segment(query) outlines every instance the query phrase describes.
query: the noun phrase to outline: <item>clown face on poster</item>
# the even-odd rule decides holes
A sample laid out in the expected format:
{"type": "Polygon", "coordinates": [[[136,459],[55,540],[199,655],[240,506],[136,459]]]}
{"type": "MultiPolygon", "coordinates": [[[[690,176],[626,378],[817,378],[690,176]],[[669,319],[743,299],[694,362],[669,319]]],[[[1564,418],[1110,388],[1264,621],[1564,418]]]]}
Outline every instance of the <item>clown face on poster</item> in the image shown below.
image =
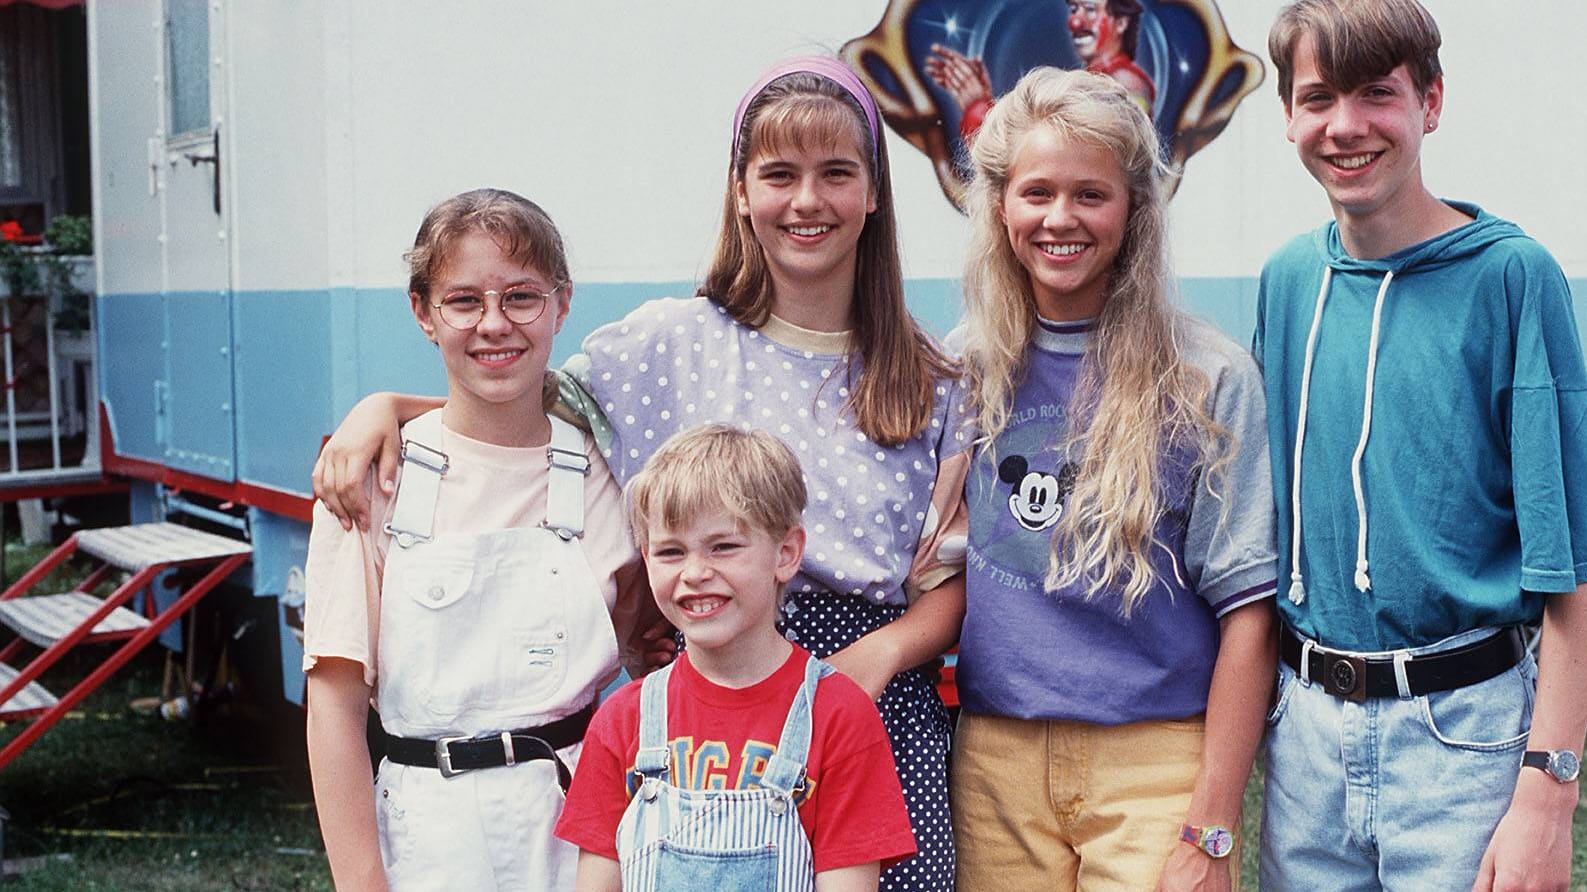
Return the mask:
{"type": "Polygon", "coordinates": [[[842,46],[842,56],[859,71],[877,98],[888,125],[931,160],[944,193],[955,205],[962,205],[968,178],[966,148],[987,111],[1028,70],[1040,66],[1091,70],[1117,79],[1150,116],[1160,136],[1166,159],[1180,172],[1191,157],[1224,130],[1237,104],[1263,80],[1263,66],[1257,57],[1233,44],[1214,0],[892,0],[875,30],[842,46]]]}

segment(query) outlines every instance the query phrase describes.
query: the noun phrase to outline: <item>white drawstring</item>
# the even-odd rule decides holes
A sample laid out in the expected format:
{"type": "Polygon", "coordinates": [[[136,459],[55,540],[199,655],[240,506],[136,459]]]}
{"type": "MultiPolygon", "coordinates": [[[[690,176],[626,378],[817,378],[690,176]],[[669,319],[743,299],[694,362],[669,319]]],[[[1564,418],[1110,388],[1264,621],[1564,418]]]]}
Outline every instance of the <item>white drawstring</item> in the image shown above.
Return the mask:
{"type": "Polygon", "coordinates": [[[1351,471],[1358,518],[1357,556],[1354,583],[1358,591],[1365,592],[1371,588],[1367,556],[1367,513],[1362,481],[1361,464],[1370,433],[1371,423],[1376,359],[1378,350],[1381,314],[1386,294],[1393,277],[1393,271],[1385,273],[1374,306],[1368,351],[1361,433],[1352,461],[1351,471]]]}
{"type": "Polygon", "coordinates": [[[1308,411],[1310,382],[1321,317],[1331,281],[1331,268],[1325,266],[1321,286],[1317,297],[1314,315],[1305,350],[1296,437],[1294,449],[1292,480],[1292,526],[1291,583],[1288,594],[1289,601],[1298,605],[1304,602],[1305,591],[1300,563],[1301,547],[1301,470],[1308,411]]]}

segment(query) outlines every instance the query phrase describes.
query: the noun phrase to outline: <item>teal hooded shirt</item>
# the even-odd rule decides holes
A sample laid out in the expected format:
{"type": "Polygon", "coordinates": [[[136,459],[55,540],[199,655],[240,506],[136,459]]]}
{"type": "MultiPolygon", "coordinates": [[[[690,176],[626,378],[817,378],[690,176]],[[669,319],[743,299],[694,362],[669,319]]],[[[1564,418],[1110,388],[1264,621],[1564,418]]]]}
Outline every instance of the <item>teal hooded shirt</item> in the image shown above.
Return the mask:
{"type": "Polygon", "coordinates": [[[1546,594],[1569,592],[1587,579],[1587,375],[1567,281],[1554,259],[1516,226],[1470,205],[1450,202],[1474,221],[1377,261],[1355,260],[1344,252],[1335,223],[1291,241],[1268,261],[1261,275],[1254,351],[1265,372],[1280,557],[1278,606],[1291,627],[1333,649],[1376,651],[1426,645],[1474,628],[1537,620],[1546,594]]]}

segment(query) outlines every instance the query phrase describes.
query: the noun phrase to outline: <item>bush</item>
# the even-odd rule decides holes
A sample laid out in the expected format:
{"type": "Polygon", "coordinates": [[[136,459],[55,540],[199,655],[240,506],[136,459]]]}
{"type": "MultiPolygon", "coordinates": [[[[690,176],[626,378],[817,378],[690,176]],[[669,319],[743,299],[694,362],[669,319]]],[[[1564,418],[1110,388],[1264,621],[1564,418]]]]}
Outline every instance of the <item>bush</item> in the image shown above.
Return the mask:
{"type": "Polygon", "coordinates": [[[56,328],[66,331],[83,331],[89,326],[89,296],[75,286],[73,257],[93,254],[91,218],[74,215],[60,215],[54,219],[44,233],[47,248],[42,251],[25,249],[13,241],[0,240],[0,277],[7,285],[12,296],[42,293],[47,296],[59,296],[59,309],[55,316],[56,328]]]}

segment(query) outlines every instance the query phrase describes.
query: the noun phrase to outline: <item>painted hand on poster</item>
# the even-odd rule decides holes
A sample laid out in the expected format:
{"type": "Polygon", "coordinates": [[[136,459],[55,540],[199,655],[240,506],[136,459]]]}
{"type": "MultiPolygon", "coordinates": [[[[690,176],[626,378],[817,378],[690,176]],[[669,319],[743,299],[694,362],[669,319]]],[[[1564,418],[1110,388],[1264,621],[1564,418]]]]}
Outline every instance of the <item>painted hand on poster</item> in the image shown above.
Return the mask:
{"type": "Polygon", "coordinates": [[[881,22],[870,33],[847,43],[841,52],[877,96],[887,124],[932,160],[945,195],[961,207],[969,172],[964,160],[967,146],[999,92],[1012,86],[1024,72],[1041,65],[1096,71],[1117,79],[1153,118],[1169,160],[1179,172],[1187,159],[1222,132],[1239,101],[1255,89],[1264,76],[1261,61],[1233,44],[1213,0],[891,0],[881,22]]]}
{"type": "Polygon", "coordinates": [[[931,55],[924,61],[925,72],[930,79],[946,91],[958,103],[961,114],[960,133],[967,139],[976,131],[994,99],[991,85],[984,62],[978,58],[970,58],[944,45],[933,43],[931,55]]]}
{"type": "MultiPolygon", "coordinates": [[[[1138,0],[1069,0],[1067,26],[1075,52],[1088,70],[1114,77],[1150,115],[1156,91],[1150,76],[1134,62],[1142,7],[1138,0]]],[[[960,134],[967,141],[971,139],[995,98],[982,59],[969,57],[946,45],[934,43],[924,64],[925,74],[958,102],[961,111],[960,134]]]]}

